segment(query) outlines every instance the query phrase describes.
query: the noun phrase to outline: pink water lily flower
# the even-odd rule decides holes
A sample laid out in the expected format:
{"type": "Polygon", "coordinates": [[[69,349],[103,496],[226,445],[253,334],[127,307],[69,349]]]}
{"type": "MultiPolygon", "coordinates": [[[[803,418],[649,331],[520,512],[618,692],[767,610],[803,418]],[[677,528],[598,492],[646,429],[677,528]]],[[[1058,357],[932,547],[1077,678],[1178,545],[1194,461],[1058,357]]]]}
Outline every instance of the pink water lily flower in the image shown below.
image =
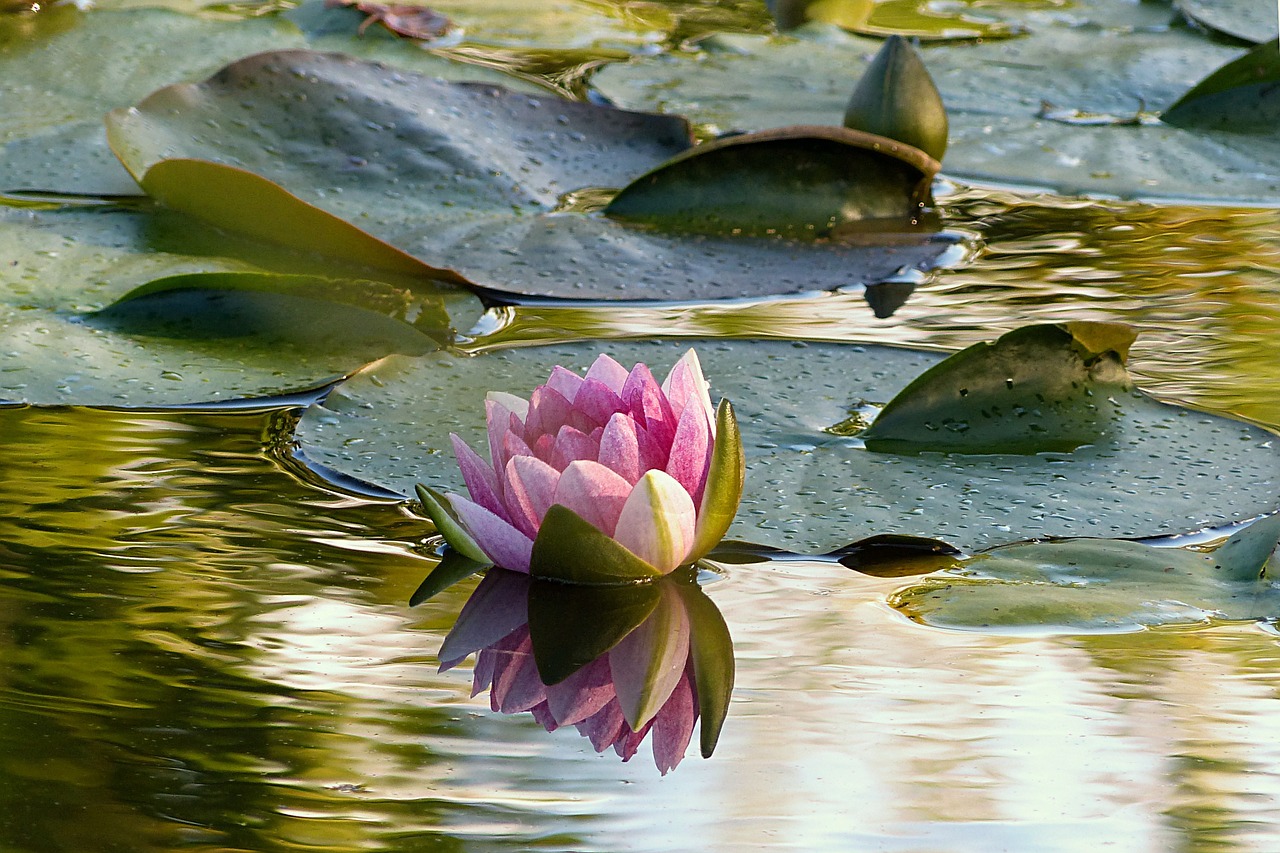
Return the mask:
{"type": "Polygon", "coordinates": [[[586,583],[626,582],[666,574],[705,555],[724,536],[740,502],[744,472],[741,442],[731,406],[725,400],[714,410],[696,353],[689,349],[660,385],[644,363],[627,370],[607,355],[600,355],[583,376],[556,365],[546,383],[534,389],[528,400],[496,391],[486,395],[489,462],[455,435],[450,435],[469,497],[418,488],[425,507],[450,545],[465,556],[515,571],[586,583]]]}

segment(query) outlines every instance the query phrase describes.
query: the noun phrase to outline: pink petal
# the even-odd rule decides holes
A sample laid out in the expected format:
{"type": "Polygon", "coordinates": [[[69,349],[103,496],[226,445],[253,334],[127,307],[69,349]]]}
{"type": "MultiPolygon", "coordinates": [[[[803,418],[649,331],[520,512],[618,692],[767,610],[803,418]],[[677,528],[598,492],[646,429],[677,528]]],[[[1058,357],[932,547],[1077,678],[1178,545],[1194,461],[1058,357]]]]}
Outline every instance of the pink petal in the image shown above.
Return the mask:
{"type": "Polygon", "coordinates": [[[677,419],[683,416],[684,409],[692,402],[696,402],[705,412],[714,429],[714,409],[711,403],[707,383],[704,378],[696,352],[691,348],[672,368],[662,385],[662,389],[668,400],[677,419]]]}
{"type": "Polygon", "coordinates": [[[637,364],[632,370],[620,395],[624,404],[638,423],[650,434],[661,451],[658,466],[665,466],[668,452],[676,430],[676,419],[665,395],[645,364],[637,364]]]}
{"type": "Polygon", "coordinates": [[[620,393],[629,374],[623,366],[607,355],[601,354],[587,371],[585,379],[590,380],[594,379],[602,383],[616,394],[620,393]]]}
{"type": "MultiPolygon", "coordinates": [[[[508,432],[502,438],[502,445],[500,451],[501,465],[495,463],[494,468],[496,473],[500,475],[505,471],[506,466],[510,459],[520,456],[533,456],[534,452],[524,439],[512,432],[508,432]]],[[[499,476],[499,484],[504,490],[503,495],[505,504],[505,477],[499,476]]]]}
{"type": "Polygon", "coordinates": [[[695,536],[696,512],[690,495],[678,481],[664,471],[650,470],[639,480],[627,500],[619,517],[613,538],[633,553],[663,573],[667,573],[680,566],[692,550],[695,536]]]}
{"type": "Polygon", "coordinates": [[[554,453],[556,437],[549,434],[543,434],[538,436],[531,449],[535,457],[548,464],[553,464],[554,453]]]}
{"type": "Polygon", "coordinates": [[[690,741],[695,722],[698,716],[695,697],[687,671],[654,719],[652,726],[652,749],[656,765],[663,775],[677,766],[682,759],[690,741]]]}
{"type": "Polygon", "coordinates": [[[492,570],[487,572],[464,605],[438,652],[442,671],[452,668],[471,654],[494,644],[527,623],[529,579],[527,575],[503,570],[492,570]]]}
{"type": "Polygon", "coordinates": [[[602,709],[615,695],[607,656],[601,656],[560,683],[546,688],[548,707],[555,721],[562,725],[572,725],[582,722],[602,709]]]}
{"type": "Polygon", "coordinates": [[[559,724],[555,719],[549,708],[548,702],[545,701],[529,709],[531,714],[538,723],[542,725],[547,732],[552,732],[559,728],[559,724]]]}
{"type": "Polygon", "coordinates": [[[576,395],[584,382],[584,378],[575,373],[557,365],[553,369],[551,374],[546,383],[547,386],[555,390],[571,403],[574,403],[576,395]]]}
{"type": "Polygon", "coordinates": [[[612,536],[628,497],[633,490],[632,483],[600,463],[588,459],[572,462],[562,473],[552,502],[567,507],[607,535],[612,536]]]}
{"type": "Polygon", "coordinates": [[[621,757],[624,762],[629,761],[635,754],[644,738],[648,733],[653,721],[645,724],[638,732],[633,732],[629,729],[624,721],[623,730],[614,741],[614,749],[616,754],[621,757]]]}
{"type": "Polygon", "coordinates": [[[472,500],[506,520],[510,520],[502,501],[499,482],[490,464],[486,462],[467,444],[455,434],[451,433],[450,437],[458,464],[472,500]]]}
{"type": "Polygon", "coordinates": [[[492,710],[504,713],[516,713],[527,710],[546,700],[545,688],[539,676],[533,656],[530,637],[527,627],[521,631],[515,632],[495,646],[496,658],[494,677],[490,697],[492,710]]]}
{"type": "Polygon", "coordinates": [[[672,445],[671,453],[665,470],[684,487],[689,494],[695,507],[701,506],[702,495],[709,472],[713,446],[710,424],[700,406],[687,406],[680,418],[672,445]]]}
{"type": "Polygon", "coordinates": [[[588,378],[579,390],[574,400],[575,409],[591,419],[597,427],[606,424],[612,415],[624,410],[624,404],[616,392],[598,380],[588,378]]]}
{"type": "Polygon", "coordinates": [[[596,752],[601,752],[613,743],[624,731],[629,734],[630,730],[626,727],[621,708],[616,699],[611,700],[600,710],[576,726],[579,732],[589,738],[596,752]]]}
{"type": "Polygon", "coordinates": [[[633,484],[637,482],[645,469],[641,466],[638,431],[635,421],[626,414],[618,413],[611,417],[605,426],[601,436],[598,461],[633,484]]]}
{"type": "Polygon", "coordinates": [[[515,456],[508,460],[504,488],[507,507],[514,525],[532,539],[536,537],[537,531],[547,510],[552,505],[560,473],[546,463],[534,456],[515,456]]]}
{"type": "MultiPolygon", "coordinates": [[[[524,431],[522,416],[518,415],[506,406],[499,396],[524,403],[524,401],[509,395],[490,394],[485,403],[488,439],[492,466],[495,472],[499,471],[503,468],[508,457],[504,450],[508,435],[523,441],[524,431]]],[[[527,410],[527,402],[523,406],[527,410]]]]}
{"type": "Polygon", "coordinates": [[[580,460],[597,460],[599,452],[599,437],[594,438],[571,426],[565,426],[557,434],[548,461],[554,468],[562,471],[572,462],[580,460]]]}
{"type": "Polygon", "coordinates": [[[532,537],[526,535],[511,524],[478,504],[456,495],[447,496],[454,511],[480,547],[499,567],[528,574],[532,548],[532,537]]]}
{"type": "Polygon", "coordinates": [[[473,673],[473,683],[471,697],[477,696],[492,685],[497,655],[492,648],[486,648],[479,651],[473,673]]]}
{"type": "Polygon", "coordinates": [[[525,441],[534,443],[539,436],[546,434],[555,435],[563,424],[568,422],[572,404],[556,390],[545,386],[540,386],[533,391],[530,400],[529,413],[525,420],[525,441]]]}

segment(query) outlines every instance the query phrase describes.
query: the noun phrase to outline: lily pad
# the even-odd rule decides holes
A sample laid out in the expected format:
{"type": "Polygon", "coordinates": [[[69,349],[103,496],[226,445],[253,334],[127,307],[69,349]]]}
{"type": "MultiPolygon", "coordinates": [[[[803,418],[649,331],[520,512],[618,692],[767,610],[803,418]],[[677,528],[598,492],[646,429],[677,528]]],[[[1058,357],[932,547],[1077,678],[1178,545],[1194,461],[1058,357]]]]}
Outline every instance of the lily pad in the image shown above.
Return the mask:
{"type": "Polygon", "coordinates": [[[1266,567],[1280,539],[1280,518],[1272,516],[1253,523],[1212,552],[1153,547],[1136,541],[1085,539],[1011,545],[978,555],[956,568],[893,594],[890,603],[913,619],[941,627],[1007,631],[1018,630],[1085,632],[1120,632],[1165,625],[1280,618],[1280,587],[1266,567]]]}
{"type": "MultiPolygon", "coordinates": [[[[1025,12],[1028,36],[970,44],[924,44],[919,51],[943,98],[951,126],[945,173],[961,178],[1052,189],[1068,194],[1097,194],[1123,197],[1198,199],[1273,204],[1280,198],[1280,135],[1247,136],[1215,130],[1190,130],[1161,123],[1154,112],[1171,104],[1196,83],[1238,54],[1238,50],[1169,24],[1169,11],[1148,3],[1081,3],[1068,14],[1025,12]]],[[[607,67],[593,78],[593,85],[613,102],[631,109],[661,108],[721,130],[753,131],[781,125],[822,123],[841,113],[852,82],[881,43],[828,29],[806,28],[786,37],[739,37],[733,49],[699,57],[669,56],[607,67]]]]}
{"type": "Polygon", "coordinates": [[[1276,38],[1280,30],[1280,21],[1275,3],[1270,0],[1174,0],[1174,6],[1189,20],[1202,27],[1251,43],[1261,43],[1276,38]]]}
{"type": "Polygon", "coordinates": [[[670,160],[627,186],[604,209],[610,217],[683,232],[756,236],[778,235],[802,239],[829,238],[834,231],[869,220],[896,221],[905,232],[930,197],[931,179],[941,166],[924,152],[882,136],[839,127],[803,126],[731,137],[700,145],[670,160]],[[796,164],[785,170],[775,168],[777,163],[796,164]]]}
{"type": "Polygon", "coordinates": [[[1230,132],[1274,135],[1280,116],[1280,42],[1274,39],[1223,66],[1194,87],[1162,114],[1162,121],[1176,126],[1230,132]]]}
{"type": "MultiPolygon", "coordinates": [[[[746,489],[729,537],[797,552],[824,553],[866,536],[896,533],[940,539],[969,551],[1031,538],[1090,535],[1129,537],[1182,532],[1238,522],[1273,510],[1280,501],[1280,458],[1271,433],[1251,425],[1163,404],[1135,391],[1115,395],[1117,420],[1101,440],[1068,453],[970,455],[932,452],[904,455],[869,452],[858,440],[827,431],[855,410],[885,403],[943,355],[884,347],[741,340],[695,343],[714,398],[728,397],[736,409],[746,456],[746,489]]],[[[417,481],[445,491],[463,487],[448,437],[450,431],[476,446],[485,446],[484,395],[489,389],[523,394],[541,382],[555,364],[584,370],[604,347],[583,343],[493,351],[467,359],[443,352],[415,359],[395,356],[353,376],[304,413],[296,433],[304,458],[400,494],[411,495],[417,481]]],[[[641,360],[660,372],[690,346],[689,341],[608,343],[608,353],[626,364],[641,360]]]]}
{"type": "Polygon", "coordinates": [[[492,86],[455,85],[347,58],[298,50],[249,57],[201,84],[164,88],[133,109],[115,111],[109,118],[109,136],[119,156],[148,192],[167,204],[262,239],[298,239],[289,221],[323,211],[428,264],[492,291],[580,299],[697,299],[750,296],[854,286],[891,277],[904,267],[927,267],[952,240],[913,234],[821,243],[725,237],[685,237],[630,227],[603,217],[561,210],[564,199],[583,189],[622,186],[690,145],[684,120],[509,92],[492,86]],[[232,175],[258,175],[297,197],[294,214],[283,216],[284,202],[268,217],[240,193],[224,191],[232,175]]]}
{"type": "MultiPolygon", "coordinates": [[[[75,16],[66,26],[26,38],[0,39],[0,74],[6,82],[0,90],[0,191],[30,190],[101,195],[140,194],[137,184],[108,149],[102,122],[105,111],[133,103],[156,88],[183,79],[201,79],[234,59],[267,50],[312,45],[387,60],[434,75],[517,82],[489,69],[457,63],[393,41],[304,34],[291,22],[271,17],[231,20],[181,14],[168,10],[139,8],[128,10],[103,9],[75,16]]],[[[51,5],[61,19],[71,12],[51,5]]]]}
{"type": "Polygon", "coordinates": [[[101,208],[39,210],[0,208],[0,255],[13,259],[0,292],[0,400],[51,405],[170,406],[274,395],[324,384],[390,351],[422,353],[436,349],[455,323],[472,323],[482,310],[474,296],[428,284],[371,282],[352,277],[275,274],[242,260],[195,254],[202,241],[193,235],[185,253],[172,233],[198,231],[198,225],[173,214],[101,208]]]}
{"type": "Polygon", "coordinates": [[[1122,362],[1136,334],[1130,327],[1117,324],[1073,323],[1024,327],[1009,333],[993,343],[977,343],[925,372],[888,403],[861,437],[869,449],[891,451],[946,450],[971,453],[1034,453],[1044,451],[1068,451],[1103,438],[1110,429],[1120,406],[1113,395],[1123,398],[1133,388],[1122,362]]]}

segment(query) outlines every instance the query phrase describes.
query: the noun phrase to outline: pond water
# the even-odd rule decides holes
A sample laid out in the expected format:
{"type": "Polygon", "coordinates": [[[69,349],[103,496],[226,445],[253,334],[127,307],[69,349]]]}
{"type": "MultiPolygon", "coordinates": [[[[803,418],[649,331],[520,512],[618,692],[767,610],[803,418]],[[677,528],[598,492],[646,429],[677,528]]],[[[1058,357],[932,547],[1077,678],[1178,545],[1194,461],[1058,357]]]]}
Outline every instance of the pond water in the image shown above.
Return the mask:
{"type": "MultiPolygon", "coordinates": [[[[1280,638],[1271,622],[1208,623],[1127,633],[947,631],[912,621],[886,602],[908,580],[859,574],[831,561],[785,559],[718,565],[702,579],[732,634],[738,677],[715,755],[699,759],[696,743],[675,771],[659,775],[645,746],[626,764],[567,727],[548,734],[529,714],[500,715],[470,689],[472,661],[440,673],[437,652],[477,580],[472,578],[413,608],[408,600],[438,560],[432,526],[408,505],[327,480],[295,459],[291,432],[304,399],[250,405],[156,410],[0,406],[0,851],[125,851],[731,851],[1074,851],[1085,850],[1274,851],[1280,845],[1280,638]]],[[[664,336],[811,339],[955,349],[1026,324],[1084,319],[1129,322],[1141,331],[1129,365],[1139,386],[1161,397],[1280,429],[1280,210],[1077,199],[946,182],[937,187],[943,225],[967,238],[945,268],[863,291],[727,303],[490,306],[458,342],[466,352],[541,342],[664,336]]],[[[560,64],[553,75],[568,90],[585,84],[560,64]]],[[[522,73],[550,73],[520,53],[522,73]]],[[[724,6],[759,27],[743,3],[724,6]]],[[[509,40],[533,39],[513,23],[509,40]]]]}

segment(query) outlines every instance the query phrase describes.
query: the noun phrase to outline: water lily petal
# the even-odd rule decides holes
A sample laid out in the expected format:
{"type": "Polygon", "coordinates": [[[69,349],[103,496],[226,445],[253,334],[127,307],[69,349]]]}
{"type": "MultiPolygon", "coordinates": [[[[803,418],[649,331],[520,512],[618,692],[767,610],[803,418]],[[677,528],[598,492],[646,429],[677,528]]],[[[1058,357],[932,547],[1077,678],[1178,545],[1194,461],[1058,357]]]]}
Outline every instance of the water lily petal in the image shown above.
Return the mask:
{"type": "Polygon", "coordinates": [[[548,387],[554,389],[573,405],[575,398],[584,381],[583,377],[557,364],[553,369],[546,383],[548,387]]]}
{"type": "Polygon", "coordinates": [[[615,698],[609,702],[600,710],[576,726],[578,732],[589,739],[596,752],[600,752],[612,745],[624,731],[629,733],[619,704],[615,698]]]}
{"type": "Polygon", "coordinates": [[[653,438],[657,446],[661,449],[659,467],[666,464],[668,451],[675,434],[676,419],[663,391],[646,365],[638,362],[630,373],[620,395],[624,403],[634,418],[653,438]]]}
{"type": "Polygon", "coordinates": [[[527,411],[527,402],[510,395],[501,395],[490,393],[485,402],[487,433],[493,471],[497,472],[502,470],[509,455],[504,448],[507,436],[513,436],[523,443],[524,439],[523,417],[507,407],[500,397],[518,401],[527,411]]]}
{"type": "Polygon", "coordinates": [[[658,770],[664,775],[680,763],[689,744],[697,715],[694,692],[686,671],[655,718],[652,725],[652,751],[658,770]]]}
{"type": "Polygon", "coordinates": [[[494,647],[496,654],[494,673],[490,696],[492,710],[510,714],[527,710],[547,700],[546,690],[538,675],[532,652],[531,642],[527,628],[514,632],[494,647]]]}
{"type": "Polygon", "coordinates": [[[606,466],[592,460],[578,460],[566,467],[560,477],[552,503],[567,507],[607,535],[612,536],[627,500],[633,489],[632,484],[606,466]]]}
{"type": "Polygon", "coordinates": [[[525,440],[531,444],[543,435],[555,435],[562,425],[569,422],[572,405],[569,400],[553,388],[543,385],[534,390],[530,399],[529,413],[525,420],[525,440]]]}
{"type": "Polygon", "coordinates": [[[708,386],[701,369],[700,362],[695,351],[691,348],[676,363],[669,372],[661,387],[668,400],[677,419],[681,418],[687,405],[694,402],[702,408],[708,421],[714,423],[714,411],[709,394],[708,386]]]}
{"type": "Polygon", "coordinates": [[[602,433],[598,461],[633,484],[639,480],[645,469],[641,466],[639,443],[639,435],[635,421],[626,414],[617,413],[607,422],[602,433]]]}
{"type": "Polygon", "coordinates": [[[525,399],[506,392],[492,391],[486,394],[486,404],[490,402],[496,403],[517,416],[521,423],[525,421],[530,403],[525,399]]]}
{"type": "Polygon", "coordinates": [[[478,653],[473,672],[473,681],[471,697],[477,696],[485,690],[490,688],[492,684],[497,656],[492,647],[487,647],[478,653]]]}
{"type": "Polygon", "coordinates": [[[627,724],[634,730],[638,730],[652,719],[666,702],[675,686],[685,675],[689,655],[691,627],[687,611],[675,593],[664,587],[663,599],[648,618],[609,651],[608,656],[615,687],[627,724]]]}
{"type": "Polygon", "coordinates": [[[598,381],[602,383],[616,394],[620,394],[629,372],[614,359],[604,354],[600,354],[587,372],[584,379],[598,381]]]}
{"type": "MultiPolygon", "coordinates": [[[[495,458],[495,472],[504,472],[507,464],[512,458],[523,456],[534,456],[533,449],[518,435],[513,432],[508,432],[502,436],[502,442],[499,452],[499,456],[495,458]],[[497,464],[497,459],[501,459],[501,465],[497,464]]],[[[503,490],[504,504],[506,500],[505,487],[505,476],[501,476],[498,481],[503,490]]]]}
{"type": "Polygon", "coordinates": [[[628,550],[663,573],[667,573],[684,563],[695,542],[696,512],[689,494],[680,483],[670,475],[660,470],[649,470],[637,483],[622,510],[613,537],[628,550]]]}
{"type": "Polygon", "coordinates": [[[452,509],[449,497],[421,484],[416,484],[415,489],[424,509],[433,522],[439,534],[444,537],[449,546],[466,560],[481,564],[491,563],[490,559],[463,523],[452,509]]]}
{"type": "Polygon", "coordinates": [[[558,471],[535,456],[514,456],[506,463],[504,488],[507,505],[513,524],[531,538],[536,537],[538,528],[548,508],[552,505],[560,475],[558,471]]]}
{"type": "Polygon", "coordinates": [[[646,724],[637,732],[631,731],[624,721],[623,730],[614,741],[614,751],[624,762],[629,761],[635,754],[652,725],[652,721],[646,724]]]}
{"type": "MultiPolygon", "coordinates": [[[[599,453],[599,434],[595,438],[571,426],[565,426],[557,433],[548,460],[549,464],[562,471],[574,461],[583,460],[597,461],[599,453]]],[[[604,430],[597,428],[598,432],[601,436],[604,430]]]]}
{"type": "Polygon", "coordinates": [[[695,507],[700,506],[711,463],[712,443],[711,425],[699,404],[685,407],[678,423],[670,455],[665,470],[681,484],[689,494],[695,507]]]}
{"type": "Polygon", "coordinates": [[[574,408],[591,419],[597,427],[605,425],[614,414],[623,411],[625,406],[618,394],[598,379],[587,378],[574,399],[574,408]]]}
{"type": "Polygon", "coordinates": [[[560,724],[555,719],[549,707],[549,703],[545,701],[529,709],[531,714],[538,723],[542,725],[547,732],[552,732],[558,729],[560,724]]]}
{"type": "Polygon", "coordinates": [[[472,653],[493,645],[527,623],[527,607],[530,580],[527,575],[496,569],[486,573],[459,613],[457,618],[441,646],[438,656],[441,662],[440,672],[452,668],[472,653]]]}
{"type": "Polygon", "coordinates": [[[554,720],[561,725],[574,725],[585,720],[602,709],[616,694],[614,689],[607,656],[602,656],[576,672],[560,683],[546,688],[548,707],[554,720]]]}
{"type": "Polygon", "coordinates": [[[478,504],[451,493],[448,497],[450,504],[461,521],[484,552],[497,566],[513,571],[528,573],[533,543],[532,538],[519,530],[511,524],[478,504]]]}
{"type": "Polygon", "coordinates": [[[510,518],[503,504],[498,479],[491,465],[484,460],[465,442],[455,434],[450,433],[450,437],[459,467],[471,498],[475,502],[508,521],[510,518]]]}

